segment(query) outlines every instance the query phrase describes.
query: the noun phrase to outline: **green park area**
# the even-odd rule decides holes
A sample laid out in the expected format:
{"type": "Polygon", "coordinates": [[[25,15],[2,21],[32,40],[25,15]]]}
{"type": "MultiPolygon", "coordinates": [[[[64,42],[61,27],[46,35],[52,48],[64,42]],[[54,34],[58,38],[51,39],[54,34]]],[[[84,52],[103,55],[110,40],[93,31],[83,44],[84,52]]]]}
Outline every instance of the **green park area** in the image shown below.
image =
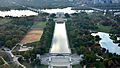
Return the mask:
{"type": "Polygon", "coordinates": [[[31,28],[33,29],[38,28],[42,29],[46,26],[46,22],[35,22],[31,28]]]}
{"type": "Polygon", "coordinates": [[[2,19],[4,18],[0,18],[0,25],[1,25],[5,24],[11,21],[11,19],[6,18],[2,19]]]}
{"type": "Polygon", "coordinates": [[[97,31],[104,32],[110,32],[112,27],[110,26],[97,25],[98,29],[97,31]]]}

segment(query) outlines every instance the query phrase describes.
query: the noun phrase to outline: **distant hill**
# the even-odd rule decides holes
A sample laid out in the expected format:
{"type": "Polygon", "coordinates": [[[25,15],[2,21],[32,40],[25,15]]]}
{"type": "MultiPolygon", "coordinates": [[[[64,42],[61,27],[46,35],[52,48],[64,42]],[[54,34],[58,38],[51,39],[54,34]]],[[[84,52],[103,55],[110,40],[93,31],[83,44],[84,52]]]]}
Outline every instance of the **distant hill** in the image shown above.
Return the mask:
{"type": "Polygon", "coordinates": [[[58,5],[59,6],[64,5],[68,5],[66,6],[70,5],[70,2],[67,0],[0,0],[0,7],[7,7],[14,6],[18,6],[18,3],[20,5],[24,5],[36,7],[42,7],[53,6],[58,5]]]}
{"type": "MultiPolygon", "coordinates": [[[[56,7],[62,7],[60,6],[64,7],[65,5],[65,7],[70,6],[77,6],[81,4],[85,4],[83,3],[88,4],[94,4],[94,0],[0,0],[0,7],[6,7],[15,6],[24,5],[33,7],[37,7],[41,8],[39,7],[46,8],[44,7],[48,8],[48,7],[50,8],[53,7],[51,8],[56,7]]],[[[99,1],[101,0],[97,1],[99,0],[95,0],[96,3],[98,3],[100,2],[98,1],[103,2],[103,0],[99,1]]],[[[107,2],[103,4],[108,4],[108,2],[107,2]]],[[[112,5],[112,0],[110,1],[111,3],[112,5]]]]}
{"type": "Polygon", "coordinates": [[[3,7],[12,6],[12,0],[11,1],[9,0],[0,0],[0,7],[3,7]]]}

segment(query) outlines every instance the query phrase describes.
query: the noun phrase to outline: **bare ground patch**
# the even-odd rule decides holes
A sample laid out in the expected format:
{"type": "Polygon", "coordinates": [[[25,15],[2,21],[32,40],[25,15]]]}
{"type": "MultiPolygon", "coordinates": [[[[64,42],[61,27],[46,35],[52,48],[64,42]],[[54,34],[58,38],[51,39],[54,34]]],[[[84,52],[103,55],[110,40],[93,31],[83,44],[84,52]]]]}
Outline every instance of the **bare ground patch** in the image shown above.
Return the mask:
{"type": "Polygon", "coordinates": [[[34,42],[39,41],[43,33],[43,30],[39,29],[33,29],[31,30],[27,33],[27,34],[21,41],[22,44],[25,44],[34,42]]]}

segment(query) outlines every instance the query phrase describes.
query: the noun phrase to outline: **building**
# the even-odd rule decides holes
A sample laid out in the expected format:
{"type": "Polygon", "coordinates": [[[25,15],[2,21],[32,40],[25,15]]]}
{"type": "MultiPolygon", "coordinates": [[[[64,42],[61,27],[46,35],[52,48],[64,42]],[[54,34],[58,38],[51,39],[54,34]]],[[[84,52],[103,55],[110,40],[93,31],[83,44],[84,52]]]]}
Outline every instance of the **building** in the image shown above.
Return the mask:
{"type": "Polygon", "coordinates": [[[93,0],[93,3],[96,4],[109,4],[116,3],[120,3],[120,1],[118,0],[93,0]]]}
{"type": "Polygon", "coordinates": [[[112,0],[112,3],[120,3],[120,1],[118,0],[112,0]]]}

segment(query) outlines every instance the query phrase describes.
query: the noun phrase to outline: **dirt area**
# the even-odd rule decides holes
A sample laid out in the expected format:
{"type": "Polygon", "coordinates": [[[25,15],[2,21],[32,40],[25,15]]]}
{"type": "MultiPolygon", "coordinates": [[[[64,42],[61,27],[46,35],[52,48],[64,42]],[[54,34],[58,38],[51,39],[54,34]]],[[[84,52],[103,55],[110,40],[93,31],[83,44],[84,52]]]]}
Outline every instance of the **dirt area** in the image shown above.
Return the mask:
{"type": "Polygon", "coordinates": [[[26,36],[22,39],[21,43],[24,44],[31,43],[37,41],[39,41],[43,33],[43,30],[37,29],[33,29],[29,31],[26,36]]]}

